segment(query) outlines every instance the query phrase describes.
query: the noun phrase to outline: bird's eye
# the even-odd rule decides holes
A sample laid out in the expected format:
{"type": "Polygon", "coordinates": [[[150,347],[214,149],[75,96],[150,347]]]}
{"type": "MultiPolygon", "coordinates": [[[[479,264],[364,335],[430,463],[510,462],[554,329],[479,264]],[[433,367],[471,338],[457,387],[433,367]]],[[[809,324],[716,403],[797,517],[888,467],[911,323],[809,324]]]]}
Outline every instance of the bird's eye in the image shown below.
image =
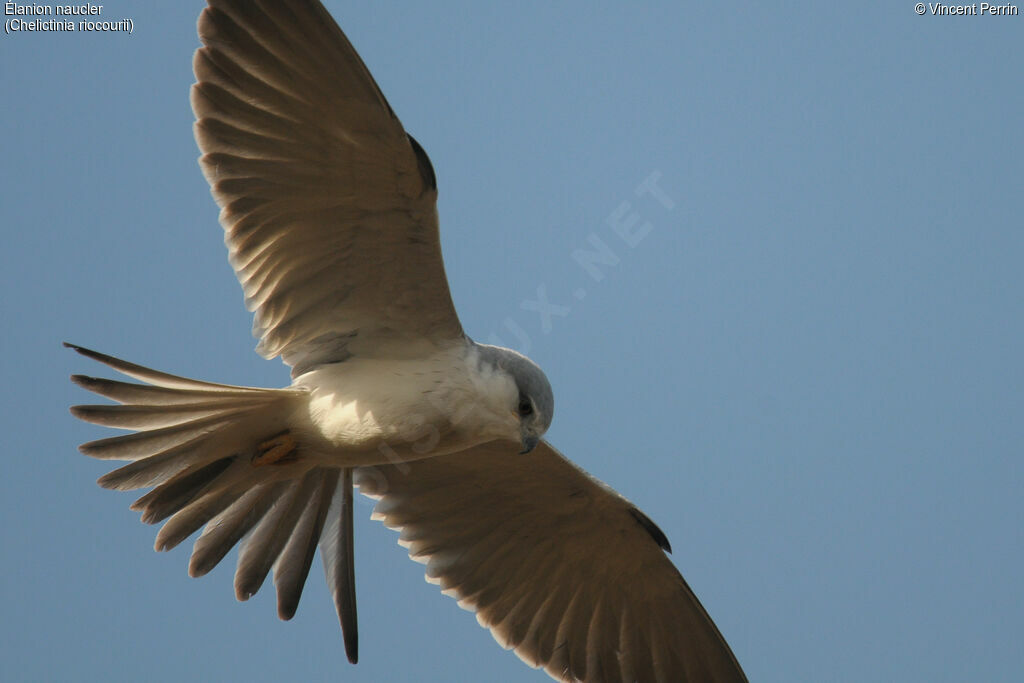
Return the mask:
{"type": "Polygon", "coordinates": [[[525,399],[521,399],[518,406],[518,412],[520,416],[525,417],[531,415],[533,412],[533,406],[529,401],[525,399]]]}

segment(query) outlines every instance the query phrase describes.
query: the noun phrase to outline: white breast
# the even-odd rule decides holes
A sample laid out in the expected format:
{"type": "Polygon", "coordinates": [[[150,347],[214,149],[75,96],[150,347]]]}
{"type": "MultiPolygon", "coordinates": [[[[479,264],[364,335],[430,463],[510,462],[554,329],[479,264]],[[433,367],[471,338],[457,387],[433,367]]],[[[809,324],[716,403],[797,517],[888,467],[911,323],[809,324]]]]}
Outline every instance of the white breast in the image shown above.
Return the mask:
{"type": "Polygon", "coordinates": [[[305,441],[331,460],[341,459],[354,464],[374,464],[388,461],[388,450],[402,450],[412,445],[434,456],[498,438],[516,439],[519,427],[508,406],[513,405],[516,388],[507,374],[482,366],[472,345],[458,346],[424,358],[395,360],[354,357],[341,363],[325,365],[300,376],[293,385],[310,391],[308,405],[292,421],[293,427],[305,441]]]}

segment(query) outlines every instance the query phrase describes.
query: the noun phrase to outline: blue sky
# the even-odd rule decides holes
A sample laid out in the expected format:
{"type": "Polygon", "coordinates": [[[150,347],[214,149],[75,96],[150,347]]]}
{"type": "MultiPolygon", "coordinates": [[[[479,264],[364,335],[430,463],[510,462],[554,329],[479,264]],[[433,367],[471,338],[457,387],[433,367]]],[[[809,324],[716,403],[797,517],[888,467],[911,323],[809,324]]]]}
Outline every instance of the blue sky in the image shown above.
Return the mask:
{"type": "MultiPolygon", "coordinates": [[[[1022,200],[1024,95],[1020,43],[1024,17],[918,17],[911,2],[691,5],[433,3],[413,8],[360,1],[328,3],[406,126],[429,152],[438,175],[444,256],[456,304],[468,333],[523,349],[548,372],[558,404],[549,439],[575,461],[640,505],[671,538],[675,561],[723,632],[753,681],[1013,681],[1023,669],[1024,553],[1022,200]],[[616,254],[596,279],[571,255],[596,239],[616,254]],[[643,238],[629,245],[610,225],[627,219],[643,238]],[[653,173],[668,202],[635,191],[653,173]],[[560,312],[546,320],[535,311],[539,290],[560,312]]],[[[93,481],[109,468],[78,454],[75,446],[102,433],[69,417],[67,405],[90,400],[66,376],[101,368],[59,347],[65,339],[168,371],[217,381],[274,387],[288,383],[286,367],[257,357],[239,287],[228,267],[216,210],[196,163],[188,96],[199,2],[114,1],[103,5],[103,19],[132,18],[134,34],[25,33],[0,36],[3,336],[4,415],[0,677],[6,680],[334,680],[357,681],[542,680],[435,588],[360,501],[356,534],[362,662],[347,665],[333,607],[315,567],[295,620],[279,623],[270,591],[239,605],[230,587],[235,555],[204,579],[187,578],[188,543],[166,555],[151,551],[154,532],[127,509],[132,496],[100,490],[93,481]]]]}

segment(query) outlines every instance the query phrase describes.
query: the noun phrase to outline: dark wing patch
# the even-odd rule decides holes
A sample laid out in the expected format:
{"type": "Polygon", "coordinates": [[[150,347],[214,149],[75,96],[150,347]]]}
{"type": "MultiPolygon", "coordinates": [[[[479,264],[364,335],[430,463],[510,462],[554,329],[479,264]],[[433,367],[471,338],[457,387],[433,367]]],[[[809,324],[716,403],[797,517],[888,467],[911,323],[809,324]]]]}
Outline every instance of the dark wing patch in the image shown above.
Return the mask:
{"type": "Polygon", "coordinates": [[[407,133],[408,140],[409,140],[415,153],[420,173],[424,183],[427,188],[434,191],[437,191],[436,176],[432,164],[427,154],[420,144],[413,137],[407,133]]]}
{"type": "Polygon", "coordinates": [[[630,512],[634,518],[647,532],[662,549],[669,553],[672,552],[669,541],[664,533],[653,521],[637,508],[631,506],[630,512]]]}

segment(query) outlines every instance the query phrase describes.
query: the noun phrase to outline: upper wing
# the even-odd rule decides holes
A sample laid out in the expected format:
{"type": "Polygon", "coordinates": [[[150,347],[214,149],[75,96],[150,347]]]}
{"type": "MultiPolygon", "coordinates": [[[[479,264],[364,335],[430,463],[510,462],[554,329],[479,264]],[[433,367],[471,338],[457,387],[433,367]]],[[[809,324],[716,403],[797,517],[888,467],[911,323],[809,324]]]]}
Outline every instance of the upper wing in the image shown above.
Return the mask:
{"type": "Polygon", "coordinates": [[[296,375],[321,363],[343,360],[355,351],[389,353],[388,343],[440,342],[463,336],[445,279],[439,240],[434,172],[424,151],[404,130],[350,42],[317,0],[212,0],[199,18],[198,31],[203,44],[194,57],[196,79],[191,98],[201,165],[219,205],[231,263],[245,291],[247,306],[255,312],[254,332],[261,340],[257,350],[268,359],[280,354],[296,375]]]}
{"type": "Polygon", "coordinates": [[[625,499],[569,462],[544,441],[530,455],[518,455],[514,446],[497,441],[459,454],[425,459],[396,466],[360,468],[355,477],[362,493],[381,499],[373,514],[388,526],[401,529],[401,541],[413,558],[427,564],[427,578],[472,611],[504,647],[513,649],[527,664],[544,668],[553,678],[569,681],[627,681],[702,682],[747,681],[737,661],[703,607],[659,546],[667,548],[667,540],[652,522],[625,499]]]}

